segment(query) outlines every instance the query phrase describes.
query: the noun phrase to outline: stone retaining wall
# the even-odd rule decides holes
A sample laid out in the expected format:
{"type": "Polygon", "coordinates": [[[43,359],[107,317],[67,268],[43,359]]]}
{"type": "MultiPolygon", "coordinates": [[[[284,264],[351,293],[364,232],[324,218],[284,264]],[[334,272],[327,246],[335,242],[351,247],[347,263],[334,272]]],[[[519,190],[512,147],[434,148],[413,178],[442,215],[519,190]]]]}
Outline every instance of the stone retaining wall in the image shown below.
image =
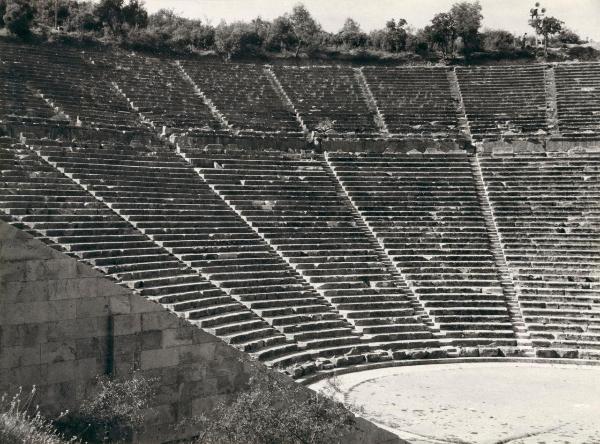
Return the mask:
{"type": "MultiPolygon", "coordinates": [[[[148,427],[138,441],[146,443],[162,442],[193,435],[193,431],[175,430],[173,426],[186,416],[208,412],[218,401],[230,399],[244,388],[254,371],[270,371],[218,339],[172,314],[159,305],[137,295],[84,264],[59,252],[4,222],[0,221],[0,392],[13,392],[21,385],[27,391],[33,384],[38,387],[36,403],[48,414],[75,407],[84,395],[92,393],[97,376],[109,374],[120,377],[138,371],[147,376],[159,378],[161,387],[155,403],[147,413],[148,427]]],[[[359,420],[360,431],[344,438],[347,443],[394,443],[402,441],[364,420],[359,420]]]]}

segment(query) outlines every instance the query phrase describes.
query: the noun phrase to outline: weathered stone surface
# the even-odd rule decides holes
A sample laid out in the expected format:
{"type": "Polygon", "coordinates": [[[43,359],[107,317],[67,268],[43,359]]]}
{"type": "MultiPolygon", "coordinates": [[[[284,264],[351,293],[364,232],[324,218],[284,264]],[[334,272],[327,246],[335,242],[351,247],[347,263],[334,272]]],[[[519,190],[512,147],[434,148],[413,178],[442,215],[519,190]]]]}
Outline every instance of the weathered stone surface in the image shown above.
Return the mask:
{"type": "MultiPolygon", "coordinates": [[[[150,377],[159,377],[161,384],[160,395],[146,416],[150,422],[139,442],[155,443],[192,436],[194,431],[175,431],[173,425],[186,415],[205,413],[221,401],[226,401],[245,388],[252,373],[269,371],[239,351],[163,309],[160,305],[133,294],[84,265],[55,251],[0,220],[0,267],[8,261],[22,264],[14,270],[28,270],[19,278],[16,272],[4,273],[0,281],[3,291],[0,295],[0,391],[14,391],[19,386],[37,386],[42,410],[52,414],[75,406],[82,397],[93,393],[96,377],[109,371],[118,376],[126,377],[136,370],[140,370],[150,377]],[[42,291],[42,297],[34,297],[37,290],[42,291]],[[39,261],[48,261],[47,267],[39,261]]],[[[351,443],[394,443],[399,441],[366,421],[359,421],[361,430],[343,442],[351,443]]],[[[298,376],[315,372],[316,364],[310,363],[297,367],[298,376]]],[[[323,369],[333,369],[332,361],[324,358],[320,363],[323,369]]],[[[353,363],[357,357],[347,357],[353,363]]]]}

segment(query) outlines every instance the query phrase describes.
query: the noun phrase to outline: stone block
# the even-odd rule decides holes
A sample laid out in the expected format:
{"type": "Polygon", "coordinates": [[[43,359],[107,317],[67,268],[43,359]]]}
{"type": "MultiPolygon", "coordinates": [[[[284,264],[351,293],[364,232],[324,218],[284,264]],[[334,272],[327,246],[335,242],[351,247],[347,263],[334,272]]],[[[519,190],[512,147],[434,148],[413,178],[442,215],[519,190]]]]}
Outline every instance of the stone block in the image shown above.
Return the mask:
{"type": "Polygon", "coordinates": [[[96,379],[100,375],[104,374],[106,363],[104,360],[94,357],[89,358],[76,360],[75,375],[77,380],[84,381],[91,381],[96,379]]]}
{"type": "Polygon", "coordinates": [[[179,356],[179,350],[176,348],[171,348],[167,349],[151,350],[141,351],[141,370],[165,367],[172,367],[178,365],[180,361],[179,356]]]}
{"type": "Polygon", "coordinates": [[[440,359],[447,358],[448,356],[447,352],[444,350],[438,349],[434,349],[429,351],[429,358],[432,359],[440,359]]]}
{"type": "Polygon", "coordinates": [[[113,315],[113,332],[115,336],[126,335],[137,333],[142,331],[142,323],[140,314],[125,314],[121,315],[113,315]]]}
{"type": "MultiPolygon", "coordinates": [[[[120,294],[118,295],[113,295],[109,297],[109,312],[114,315],[121,314],[128,314],[132,312],[131,307],[131,295],[127,294],[120,294]]],[[[140,297],[136,297],[136,299],[140,297]]]]}
{"type": "MultiPolygon", "coordinates": [[[[0,306],[0,324],[7,325],[28,324],[32,324],[63,320],[76,318],[76,308],[75,301],[71,300],[64,300],[62,301],[34,302],[28,303],[20,303],[4,304],[0,306]]],[[[29,283],[22,283],[26,285],[29,283]]]]}
{"type": "Polygon", "coordinates": [[[412,359],[427,359],[429,356],[429,351],[425,350],[418,350],[414,351],[411,351],[409,352],[412,359]]]}
{"type": "Polygon", "coordinates": [[[164,311],[166,310],[164,308],[160,303],[148,300],[142,297],[135,294],[129,294],[131,310],[131,313],[150,313],[157,312],[162,313],[167,316],[171,316],[178,320],[177,316],[164,311]]]}
{"type": "Polygon", "coordinates": [[[499,357],[500,355],[500,349],[496,348],[480,348],[479,355],[480,353],[480,357],[499,357]]]}
{"type": "Polygon", "coordinates": [[[32,347],[4,347],[0,349],[0,369],[18,368],[26,366],[39,365],[41,362],[41,357],[40,344],[32,347]]]}
{"type": "Polygon", "coordinates": [[[76,359],[77,353],[76,341],[73,339],[67,339],[67,340],[56,342],[49,342],[41,347],[41,363],[46,364],[56,363],[66,361],[71,361],[76,359]]]}
{"type": "Polygon", "coordinates": [[[174,347],[184,345],[189,345],[193,344],[193,331],[196,327],[187,326],[183,326],[176,329],[167,329],[163,330],[162,335],[162,346],[166,348],[169,347],[174,347]]]}
{"type": "Polygon", "coordinates": [[[83,298],[76,301],[77,318],[86,318],[95,317],[108,316],[110,312],[110,306],[108,297],[91,297],[87,298],[83,298]]]}
{"type": "Polygon", "coordinates": [[[557,351],[552,349],[537,349],[536,352],[536,356],[540,358],[558,358],[560,357],[557,351]]]}
{"type": "Polygon", "coordinates": [[[158,349],[162,347],[164,333],[160,331],[144,331],[139,335],[140,341],[141,350],[149,350],[158,349]]]}
{"type": "Polygon", "coordinates": [[[579,357],[579,352],[580,351],[572,349],[574,350],[559,350],[559,354],[561,358],[570,359],[578,359],[579,357]]]}
{"type": "Polygon", "coordinates": [[[77,339],[108,336],[109,327],[109,317],[94,317],[96,318],[73,319],[69,319],[61,321],[57,321],[48,323],[48,333],[47,341],[55,341],[63,339],[77,339]]]}
{"type": "Polygon", "coordinates": [[[46,342],[48,338],[48,329],[49,323],[41,323],[37,324],[4,325],[0,325],[0,349],[7,347],[31,347],[37,344],[42,344],[46,342]]]}
{"type": "Polygon", "coordinates": [[[53,384],[55,383],[71,381],[75,379],[76,369],[76,362],[73,360],[69,361],[65,361],[41,365],[41,380],[46,384],[53,384]]]}
{"type": "Polygon", "coordinates": [[[391,353],[392,358],[395,360],[404,360],[411,359],[412,357],[407,351],[403,350],[396,350],[391,353]]]}
{"type": "Polygon", "coordinates": [[[462,357],[478,357],[480,356],[480,352],[478,348],[474,347],[464,347],[466,348],[461,348],[459,351],[459,356],[462,357]]]}
{"type": "Polygon", "coordinates": [[[174,315],[168,313],[163,309],[162,311],[143,313],[141,315],[141,320],[144,331],[151,330],[163,330],[167,329],[178,328],[180,324],[180,320],[174,315]]]}

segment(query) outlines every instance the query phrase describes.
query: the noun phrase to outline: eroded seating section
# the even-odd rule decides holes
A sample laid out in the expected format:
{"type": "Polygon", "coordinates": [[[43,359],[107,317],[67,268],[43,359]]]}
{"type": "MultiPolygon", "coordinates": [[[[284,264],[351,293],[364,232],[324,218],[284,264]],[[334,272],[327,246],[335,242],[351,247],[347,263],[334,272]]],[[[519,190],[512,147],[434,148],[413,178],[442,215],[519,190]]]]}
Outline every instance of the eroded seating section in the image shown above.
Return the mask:
{"type": "Polygon", "coordinates": [[[487,234],[467,156],[463,155],[369,155],[330,155],[332,165],[347,192],[365,219],[440,329],[453,339],[453,344],[462,347],[486,345],[511,346],[516,344],[497,270],[487,234]]]}
{"type": "Polygon", "coordinates": [[[600,155],[566,155],[553,157],[533,154],[511,156],[481,157],[480,162],[508,263],[520,292],[521,307],[535,346],[562,349],[579,349],[579,357],[600,356],[600,240],[597,235],[600,224],[600,155]]]}
{"type": "Polygon", "coordinates": [[[539,65],[529,66],[501,66],[469,68],[455,68],[471,133],[475,139],[489,139],[493,140],[505,137],[525,137],[535,135],[542,137],[550,132],[546,118],[546,98],[543,66],[539,65]]]}
{"type": "Polygon", "coordinates": [[[276,90],[269,75],[261,65],[249,64],[200,63],[196,61],[182,61],[182,66],[202,92],[210,99],[233,127],[246,133],[285,133],[302,137],[303,135],[292,108],[285,103],[276,90]]]}
{"type": "Polygon", "coordinates": [[[123,52],[116,55],[112,53],[96,51],[89,55],[96,62],[104,63],[108,80],[114,81],[130,102],[130,105],[154,126],[156,130],[167,133],[193,131],[218,131],[222,129],[221,124],[213,115],[210,109],[196,93],[192,85],[185,79],[173,60],[163,59],[123,52]]]}
{"type": "MultiPolygon", "coordinates": [[[[435,347],[439,344],[415,310],[400,284],[380,258],[376,250],[378,245],[370,233],[359,226],[357,217],[336,188],[336,182],[320,156],[308,153],[302,155],[277,152],[250,153],[239,151],[223,154],[202,152],[188,153],[194,163],[201,166],[200,172],[210,185],[225,199],[339,311],[363,334],[362,340],[369,343],[363,348],[374,350],[381,349],[391,350],[435,347]]],[[[348,345],[350,349],[358,347],[349,327],[341,324],[329,324],[329,328],[338,338],[339,345],[348,345]]]]}
{"type": "Polygon", "coordinates": [[[281,66],[275,66],[273,69],[282,86],[299,113],[308,129],[312,131],[317,130],[332,137],[336,135],[351,135],[355,137],[376,137],[381,136],[375,122],[375,113],[369,109],[364,95],[356,78],[356,73],[352,68],[339,66],[313,66],[309,67],[281,66]]]}
{"type": "Polygon", "coordinates": [[[4,52],[5,47],[0,41],[0,123],[32,126],[54,125],[59,126],[69,126],[69,120],[65,115],[52,108],[41,96],[35,84],[28,79],[28,67],[22,64],[15,63],[9,58],[10,52],[4,52]]]}
{"type": "Polygon", "coordinates": [[[555,69],[559,126],[561,132],[564,137],[600,139],[600,63],[578,63],[576,64],[556,64],[555,69]]]}
{"type": "MultiPolygon", "coordinates": [[[[27,147],[11,144],[9,140],[3,139],[0,152],[0,167],[2,171],[0,182],[0,209],[11,217],[10,221],[37,233],[37,238],[54,245],[114,278],[117,282],[134,290],[143,296],[160,303],[235,346],[260,358],[266,350],[274,353],[277,344],[281,354],[295,352],[296,345],[247,307],[210,282],[117,214],[70,179],[60,173],[27,147]]],[[[54,141],[36,141],[35,148],[44,154],[60,156],[73,150],[54,141]]],[[[90,149],[86,156],[88,163],[94,162],[94,150],[90,149]]]]}
{"type": "Polygon", "coordinates": [[[451,94],[449,82],[447,76],[447,68],[432,68],[410,67],[406,68],[364,67],[362,70],[383,117],[391,134],[413,137],[457,138],[459,134],[456,110],[457,106],[451,94]]]}
{"type": "Polygon", "coordinates": [[[1,58],[16,69],[29,90],[42,99],[59,114],[67,118],[72,125],[124,131],[133,130],[140,127],[140,122],[136,113],[131,110],[125,99],[118,95],[105,78],[104,72],[90,63],[84,51],[79,51],[67,47],[19,45],[0,43],[1,58]]]}

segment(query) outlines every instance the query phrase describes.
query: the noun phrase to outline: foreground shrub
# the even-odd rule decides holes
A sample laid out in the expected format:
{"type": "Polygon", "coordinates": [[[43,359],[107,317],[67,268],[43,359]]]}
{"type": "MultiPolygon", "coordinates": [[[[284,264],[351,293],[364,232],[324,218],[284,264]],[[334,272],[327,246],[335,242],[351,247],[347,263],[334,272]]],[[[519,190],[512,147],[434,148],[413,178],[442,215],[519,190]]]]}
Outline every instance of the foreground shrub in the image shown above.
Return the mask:
{"type": "Polygon", "coordinates": [[[208,417],[194,418],[193,425],[204,431],[193,444],[328,444],[341,443],[341,437],[355,428],[355,416],[342,404],[325,395],[314,393],[307,393],[305,387],[293,384],[279,375],[260,374],[250,380],[248,391],[242,392],[232,404],[221,404],[208,417]]]}
{"type": "Polygon", "coordinates": [[[32,408],[32,403],[35,396],[35,387],[29,395],[24,396],[21,390],[11,398],[4,394],[0,399],[0,443],[5,444],[59,444],[74,443],[79,442],[74,439],[68,440],[59,435],[51,422],[41,416],[40,411],[36,408],[32,408]],[[33,409],[33,413],[29,412],[33,409]]]}
{"type": "Polygon", "coordinates": [[[83,401],[78,411],[67,414],[57,422],[58,429],[66,435],[80,437],[88,443],[111,442],[126,442],[131,440],[135,433],[143,427],[144,419],[144,410],[148,408],[156,392],[156,380],[138,375],[134,375],[131,379],[111,379],[104,377],[98,379],[98,390],[83,401]]]}

